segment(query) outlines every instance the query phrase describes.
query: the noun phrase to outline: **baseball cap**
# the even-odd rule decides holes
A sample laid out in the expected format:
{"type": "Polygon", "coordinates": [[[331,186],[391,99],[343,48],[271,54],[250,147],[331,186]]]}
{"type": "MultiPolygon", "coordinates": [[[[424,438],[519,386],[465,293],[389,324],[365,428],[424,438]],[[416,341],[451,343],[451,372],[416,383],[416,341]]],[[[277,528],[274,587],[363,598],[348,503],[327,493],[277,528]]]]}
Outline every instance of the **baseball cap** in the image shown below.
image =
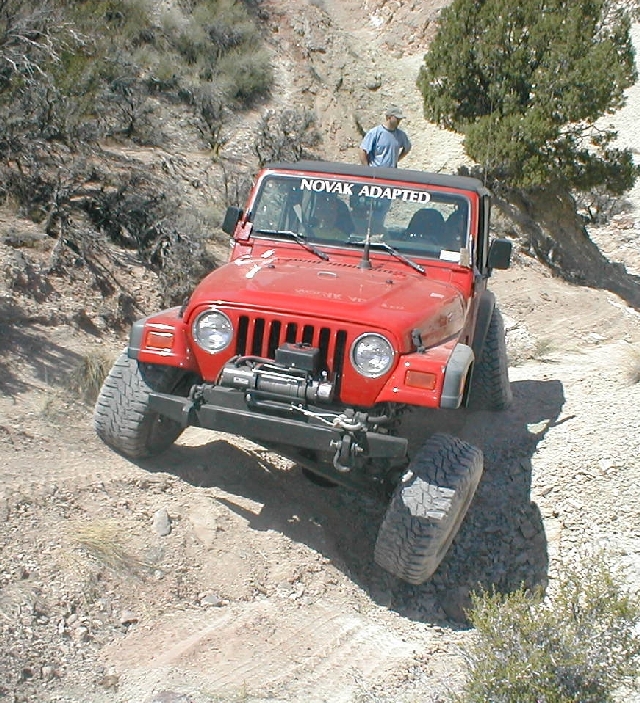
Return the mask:
{"type": "Polygon", "coordinates": [[[396,105],[389,105],[386,110],[385,115],[388,116],[393,116],[399,119],[405,119],[401,109],[396,105]]]}

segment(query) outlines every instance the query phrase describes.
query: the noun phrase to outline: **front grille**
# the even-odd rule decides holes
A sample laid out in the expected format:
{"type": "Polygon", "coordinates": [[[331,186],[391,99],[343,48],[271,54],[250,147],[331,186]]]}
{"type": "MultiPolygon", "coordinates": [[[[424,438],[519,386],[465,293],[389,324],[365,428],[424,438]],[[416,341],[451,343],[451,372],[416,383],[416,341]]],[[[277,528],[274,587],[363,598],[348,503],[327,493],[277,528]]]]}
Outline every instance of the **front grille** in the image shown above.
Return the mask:
{"type": "Polygon", "coordinates": [[[256,356],[275,360],[276,349],[283,343],[304,343],[319,349],[321,367],[337,379],[341,378],[344,366],[347,342],[347,331],[278,319],[241,315],[238,320],[236,343],[236,354],[256,356]]]}

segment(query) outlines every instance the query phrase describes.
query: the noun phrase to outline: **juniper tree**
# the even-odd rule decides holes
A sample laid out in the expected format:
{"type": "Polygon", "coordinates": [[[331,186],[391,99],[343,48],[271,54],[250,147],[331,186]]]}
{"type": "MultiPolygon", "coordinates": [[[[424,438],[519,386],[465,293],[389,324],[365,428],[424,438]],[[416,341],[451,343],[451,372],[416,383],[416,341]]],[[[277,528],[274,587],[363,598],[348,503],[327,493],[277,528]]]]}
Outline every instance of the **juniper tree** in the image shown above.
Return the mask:
{"type": "Polygon", "coordinates": [[[640,310],[640,277],[627,274],[623,268],[607,260],[591,240],[578,213],[574,193],[601,191],[616,196],[631,188],[640,172],[629,149],[615,148],[615,132],[601,118],[618,110],[625,102],[624,91],[637,80],[628,11],[638,12],[638,0],[455,0],[442,12],[440,25],[418,77],[426,119],[463,134],[465,151],[482,169],[486,181],[509,202],[494,201],[510,223],[510,231],[521,232],[523,244],[562,277],[575,282],[611,290],[640,310]]]}
{"type": "Polygon", "coordinates": [[[456,0],[442,12],[440,28],[425,58],[417,83],[424,97],[424,110],[426,119],[465,134],[465,151],[491,176],[510,186],[528,188],[554,183],[582,191],[601,185],[616,194],[631,188],[638,173],[629,150],[613,148],[614,132],[595,123],[624,104],[624,91],[637,80],[630,36],[630,19],[622,6],[605,0],[456,0]]]}

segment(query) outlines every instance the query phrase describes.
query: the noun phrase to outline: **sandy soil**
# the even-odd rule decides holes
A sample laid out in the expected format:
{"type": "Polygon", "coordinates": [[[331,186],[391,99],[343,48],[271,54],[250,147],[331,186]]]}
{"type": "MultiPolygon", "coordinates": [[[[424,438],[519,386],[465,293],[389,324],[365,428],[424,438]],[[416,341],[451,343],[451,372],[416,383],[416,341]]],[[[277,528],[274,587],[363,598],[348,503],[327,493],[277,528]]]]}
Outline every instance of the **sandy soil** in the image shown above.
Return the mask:
{"type": "MultiPolygon", "coordinates": [[[[86,352],[116,353],[124,342],[118,335],[88,333],[76,319],[60,325],[20,324],[2,308],[0,354],[0,699],[95,703],[203,703],[211,701],[390,703],[443,701],[464,675],[459,647],[472,637],[463,616],[470,590],[477,586],[548,585],[563,560],[589,545],[601,544],[628,569],[632,587],[640,591],[640,502],[636,490],[640,477],[638,432],[640,315],[609,293],[564,284],[528,258],[518,257],[512,269],[495,275],[493,286],[507,320],[514,405],[499,414],[467,413],[444,419],[485,452],[485,473],[470,512],[445,562],[431,581],[418,588],[404,584],[377,569],[370,558],[383,506],[341,489],[324,489],[310,483],[294,465],[264,448],[231,436],[191,429],[161,458],[135,464],[109,451],[93,434],[90,409],[68,390],[68,382],[86,352]]],[[[304,96],[322,116],[328,157],[354,160],[358,141],[353,116],[368,126],[388,99],[402,104],[414,144],[410,167],[449,171],[464,158],[455,136],[424,126],[413,82],[440,2],[405,4],[371,0],[298,4],[268,0],[277,18],[282,101],[304,96]],[[305,71],[292,70],[301,57],[305,71]]],[[[601,242],[631,267],[639,265],[638,226],[632,215],[627,248],[620,248],[616,227],[599,231],[601,242]]],[[[419,412],[407,419],[406,429],[414,446],[423,441],[419,412]]],[[[242,138],[228,142],[228,153],[242,153],[242,138]]],[[[134,271],[135,285],[145,286],[143,274],[134,271]]]]}

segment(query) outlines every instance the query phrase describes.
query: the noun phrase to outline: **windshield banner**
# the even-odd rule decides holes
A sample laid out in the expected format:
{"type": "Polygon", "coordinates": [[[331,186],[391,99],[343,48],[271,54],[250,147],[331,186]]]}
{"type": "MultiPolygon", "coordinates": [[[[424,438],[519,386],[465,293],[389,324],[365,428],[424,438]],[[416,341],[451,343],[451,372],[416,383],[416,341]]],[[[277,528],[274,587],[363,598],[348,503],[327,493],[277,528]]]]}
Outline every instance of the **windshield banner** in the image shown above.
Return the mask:
{"type": "Polygon", "coordinates": [[[307,179],[303,178],[300,185],[301,189],[318,193],[333,193],[352,196],[391,200],[401,200],[405,202],[426,203],[430,201],[430,196],[428,192],[409,189],[385,187],[376,185],[358,184],[320,179],[307,179]]]}

